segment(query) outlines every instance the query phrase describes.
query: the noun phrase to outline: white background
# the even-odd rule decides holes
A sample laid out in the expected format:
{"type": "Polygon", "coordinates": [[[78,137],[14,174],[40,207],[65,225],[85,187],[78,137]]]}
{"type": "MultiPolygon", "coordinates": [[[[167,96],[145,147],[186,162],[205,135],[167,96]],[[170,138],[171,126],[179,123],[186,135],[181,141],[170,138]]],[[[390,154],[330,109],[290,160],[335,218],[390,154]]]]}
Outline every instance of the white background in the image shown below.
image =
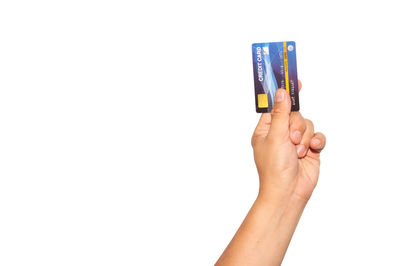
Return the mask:
{"type": "Polygon", "coordinates": [[[212,265],[223,251],[248,211],[257,193],[258,179],[252,156],[250,138],[259,116],[255,112],[251,55],[251,42],[293,40],[297,42],[298,74],[304,85],[300,98],[301,110],[304,116],[314,121],[316,129],[326,134],[328,143],[323,155],[320,182],[304,213],[282,265],[400,265],[399,249],[400,227],[399,206],[400,200],[399,145],[399,16],[395,1],[82,1],[10,1],[0,3],[0,265],[212,265]]]}

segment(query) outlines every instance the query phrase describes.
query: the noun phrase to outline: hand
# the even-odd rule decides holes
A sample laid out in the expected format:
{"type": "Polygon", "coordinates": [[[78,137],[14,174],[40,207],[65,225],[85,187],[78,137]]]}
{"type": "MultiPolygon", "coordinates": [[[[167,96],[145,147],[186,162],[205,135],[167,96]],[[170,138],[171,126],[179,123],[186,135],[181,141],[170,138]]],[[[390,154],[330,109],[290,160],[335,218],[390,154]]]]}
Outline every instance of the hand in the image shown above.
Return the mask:
{"type": "Polygon", "coordinates": [[[260,179],[260,188],[259,197],[270,197],[295,196],[308,201],[317,183],[319,174],[320,164],[320,153],[324,147],[326,142],[325,136],[321,133],[314,133],[314,127],[311,121],[303,118],[299,112],[291,112],[291,107],[290,98],[287,92],[283,89],[279,89],[276,93],[274,108],[271,114],[267,113],[262,114],[259,122],[254,132],[252,139],[252,144],[254,151],[254,157],[260,179]]]}
{"type": "Polygon", "coordinates": [[[325,136],[320,133],[314,133],[313,125],[311,121],[303,118],[300,113],[296,112],[291,113],[290,97],[285,90],[279,89],[276,93],[275,103],[272,115],[268,113],[262,114],[252,138],[252,144],[254,151],[254,156],[260,179],[260,190],[258,196],[242,224],[232,240],[215,265],[281,265],[284,256],[303,210],[315,187],[319,176],[320,160],[320,153],[325,145],[325,136]]]}

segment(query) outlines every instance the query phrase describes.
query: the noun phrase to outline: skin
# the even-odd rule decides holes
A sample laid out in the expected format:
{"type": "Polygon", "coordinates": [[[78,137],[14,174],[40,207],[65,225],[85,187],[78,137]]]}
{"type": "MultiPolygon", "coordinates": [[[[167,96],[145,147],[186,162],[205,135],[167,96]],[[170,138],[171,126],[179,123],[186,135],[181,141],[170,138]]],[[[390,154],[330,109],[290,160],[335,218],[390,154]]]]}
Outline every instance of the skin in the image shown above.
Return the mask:
{"type": "Polygon", "coordinates": [[[252,207],[234,237],[215,265],[243,266],[252,265],[275,266],[281,265],[283,259],[293,234],[303,211],[318,181],[320,166],[320,153],[325,146],[326,138],[322,133],[315,133],[313,124],[309,119],[304,119],[299,112],[291,112],[290,97],[284,89],[279,89],[276,93],[274,108],[271,114],[267,113],[262,114],[252,138],[252,144],[254,152],[254,157],[260,180],[259,193],[252,207]]]}

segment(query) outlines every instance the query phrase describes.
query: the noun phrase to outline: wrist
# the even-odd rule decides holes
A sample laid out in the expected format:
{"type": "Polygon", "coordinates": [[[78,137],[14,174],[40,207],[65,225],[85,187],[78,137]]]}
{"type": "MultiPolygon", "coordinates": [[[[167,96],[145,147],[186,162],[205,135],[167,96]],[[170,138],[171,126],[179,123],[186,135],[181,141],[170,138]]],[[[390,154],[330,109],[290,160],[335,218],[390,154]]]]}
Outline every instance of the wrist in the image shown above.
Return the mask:
{"type": "Polygon", "coordinates": [[[269,209],[273,209],[283,213],[284,212],[297,212],[304,209],[308,201],[308,200],[292,192],[287,191],[281,192],[283,191],[274,191],[270,190],[266,191],[261,191],[261,189],[256,199],[256,203],[261,205],[268,206],[269,209]]]}

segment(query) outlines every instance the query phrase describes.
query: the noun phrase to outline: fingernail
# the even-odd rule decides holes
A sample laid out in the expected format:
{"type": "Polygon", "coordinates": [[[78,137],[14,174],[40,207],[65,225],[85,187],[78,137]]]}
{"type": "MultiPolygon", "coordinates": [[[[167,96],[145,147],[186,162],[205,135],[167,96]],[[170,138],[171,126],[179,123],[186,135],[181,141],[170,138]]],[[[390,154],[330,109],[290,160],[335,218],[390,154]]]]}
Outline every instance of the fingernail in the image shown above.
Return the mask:
{"type": "Polygon", "coordinates": [[[298,156],[303,157],[305,152],[305,146],[303,145],[298,145],[297,148],[297,152],[298,156]]]}
{"type": "Polygon", "coordinates": [[[276,95],[276,99],[275,97],[276,102],[282,102],[284,99],[284,92],[281,90],[277,90],[276,95]]]}
{"type": "Polygon", "coordinates": [[[293,137],[296,142],[300,142],[301,140],[301,132],[297,130],[293,132],[293,137]]]}
{"type": "Polygon", "coordinates": [[[317,146],[322,142],[317,138],[313,138],[312,141],[313,146],[317,146]]]}

